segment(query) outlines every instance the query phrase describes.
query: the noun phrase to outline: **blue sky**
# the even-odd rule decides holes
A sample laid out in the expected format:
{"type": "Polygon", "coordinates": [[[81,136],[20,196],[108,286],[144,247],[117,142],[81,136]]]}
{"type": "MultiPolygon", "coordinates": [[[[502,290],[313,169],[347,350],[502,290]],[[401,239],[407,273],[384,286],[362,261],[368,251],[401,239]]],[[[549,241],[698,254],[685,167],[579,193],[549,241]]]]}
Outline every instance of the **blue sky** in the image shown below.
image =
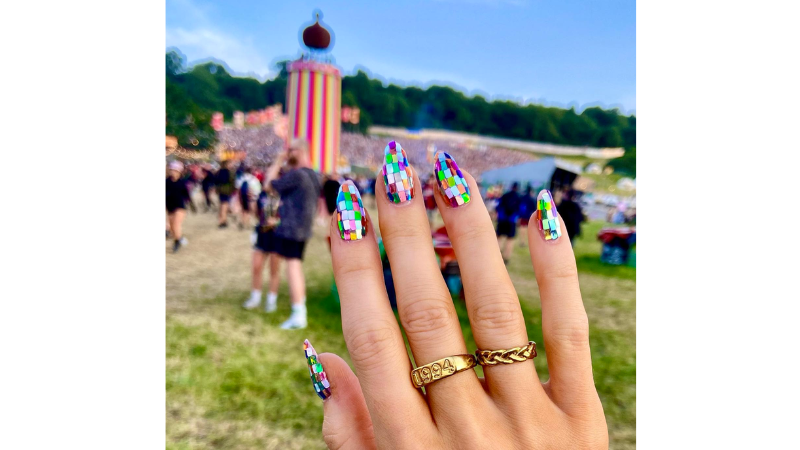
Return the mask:
{"type": "Polygon", "coordinates": [[[580,109],[587,106],[619,107],[623,112],[636,112],[636,68],[635,61],[636,17],[634,0],[449,0],[392,1],[344,0],[338,1],[166,0],[166,47],[179,47],[190,63],[211,58],[225,61],[234,73],[254,75],[262,80],[274,76],[272,64],[278,60],[298,56],[300,48],[298,29],[312,19],[312,11],[319,8],[324,15],[323,21],[336,35],[332,53],[337,65],[347,74],[364,67],[373,76],[402,85],[447,84],[471,94],[580,109]]]}

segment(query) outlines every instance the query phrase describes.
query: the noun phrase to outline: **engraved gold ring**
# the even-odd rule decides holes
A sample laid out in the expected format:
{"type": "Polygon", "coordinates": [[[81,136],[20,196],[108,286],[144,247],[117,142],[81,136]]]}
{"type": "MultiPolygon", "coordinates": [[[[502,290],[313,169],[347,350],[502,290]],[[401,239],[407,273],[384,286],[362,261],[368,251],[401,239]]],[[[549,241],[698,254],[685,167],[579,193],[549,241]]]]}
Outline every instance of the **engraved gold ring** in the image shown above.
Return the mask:
{"type": "Polygon", "coordinates": [[[475,352],[477,361],[482,366],[502,364],[512,364],[516,362],[520,362],[537,357],[536,344],[534,341],[529,341],[527,345],[510,349],[492,350],[478,350],[475,352]]]}
{"type": "Polygon", "coordinates": [[[466,370],[471,369],[477,365],[476,356],[471,354],[461,354],[447,357],[424,365],[412,370],[411,375],[412,382],[416,388],[420,388],[434,382],[466,370]]]}

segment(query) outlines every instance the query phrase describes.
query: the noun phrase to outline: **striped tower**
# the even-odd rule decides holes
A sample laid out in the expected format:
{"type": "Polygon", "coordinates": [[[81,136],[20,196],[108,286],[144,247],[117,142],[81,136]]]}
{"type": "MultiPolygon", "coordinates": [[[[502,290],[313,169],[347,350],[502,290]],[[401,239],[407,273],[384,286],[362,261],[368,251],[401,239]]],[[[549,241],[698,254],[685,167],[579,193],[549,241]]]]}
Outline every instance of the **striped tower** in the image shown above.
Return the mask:
{"type": "Polygon", "coordinates": [[[310,153],[309,160],[313,169],[323,173],[335,173],[338,159],[340,125],[341,85],[341,74],[334,65],[308,60],[298,60],[288,64],[289,80],[287,87],[287,96],[288,134],[290,139],[303,138],[308,141],[310,153]]]}

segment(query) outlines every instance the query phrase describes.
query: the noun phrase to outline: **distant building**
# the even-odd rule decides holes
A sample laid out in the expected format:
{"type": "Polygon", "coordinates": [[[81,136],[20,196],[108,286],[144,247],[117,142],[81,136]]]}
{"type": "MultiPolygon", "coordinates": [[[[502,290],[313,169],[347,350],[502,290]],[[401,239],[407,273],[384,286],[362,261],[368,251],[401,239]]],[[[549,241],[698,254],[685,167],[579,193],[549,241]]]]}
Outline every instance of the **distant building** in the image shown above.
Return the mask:
{"type": "Polygon", "coordinates": [[[602,173],[602,167],[597,163],[589,163],[591,164],[587,165],[585,169],[586,173],[598,175],[602,173]]]}
{"type": "Polygon", "coordinates": [[[528,184],[537,189],[546,188],[552,191],[571,187],[582,171],[580,166],[549,157],[540,160],[524,163],[499,169],[490,170],[482,173],[480,177],[481,183],[494,185],[502,183],[505,188],[517,181],[523,189],[528,184]]]}

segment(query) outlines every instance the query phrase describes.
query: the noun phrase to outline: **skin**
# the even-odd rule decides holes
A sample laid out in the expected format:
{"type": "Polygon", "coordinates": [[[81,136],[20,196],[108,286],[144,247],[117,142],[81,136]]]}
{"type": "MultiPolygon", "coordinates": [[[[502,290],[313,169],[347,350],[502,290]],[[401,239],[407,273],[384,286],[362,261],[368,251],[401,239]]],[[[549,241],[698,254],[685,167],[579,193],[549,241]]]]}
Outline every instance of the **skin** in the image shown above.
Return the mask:
{"type": "Polygon", "coordinates": [[[265,260],[269,259],[269,270],[270,274],[268,292],[270,293],[277,294],[280,281],[280,275],[279,271],[280,265],[280,259],[278,255],[273,253],[266,253],[258,250],[254,250],[252,260],[252,289],[257,290],[261,290],[262,286],[262,275],[265,260]]]}
{"type": "MultiPolygon", "coordinates": [[[[470,369],[427,385],[425,392],[414,388],[409,377],[412,370],[403,337],[388,301],[375,236],[378,225],[391,265],[396,289],[399,318],[417,366],[449,356],[475,351],[466,347],[451,297],[440,274],[430,240],[430,231],[421,194],[398,206],[379,195],[377,199],[380,223],[368,219],[367,237],[357,241],[332,240],[332,257],[336,282],[340,296],[344,337],[358,376],[336,355],[323,353],[319,357],[331,384],[332,395],[324,403],[323,437],[330,449],[398,448],[403,449],[524,449],[536,448],[603,449],[608,447],[607,426],[592,375],[587,316],[582,302],[574,256],[566,232],[558,240],[546,242],[536,226],[528,227],[530,251],[542,302],[542,330],[546,344],[550,381],[541,384],[532,360],[484,367],[485,381],[470,369]]],[[[457,208],[450,207],[437,188],[435,197],[460,265],[471,327],[478,349],[494,350],[524,346],[529,340],[517,293],[504,266],[490,218],[473,177],[461,168],[472,192],[471,202],[457,208]]],[[[335,220],[331,221],[331,236],[337,236],[335,220]]],[[[415,173],[415,189],[421,185],[415,173]]],[[[378,179],[378,192],[385,188],[378,179]]]]}

